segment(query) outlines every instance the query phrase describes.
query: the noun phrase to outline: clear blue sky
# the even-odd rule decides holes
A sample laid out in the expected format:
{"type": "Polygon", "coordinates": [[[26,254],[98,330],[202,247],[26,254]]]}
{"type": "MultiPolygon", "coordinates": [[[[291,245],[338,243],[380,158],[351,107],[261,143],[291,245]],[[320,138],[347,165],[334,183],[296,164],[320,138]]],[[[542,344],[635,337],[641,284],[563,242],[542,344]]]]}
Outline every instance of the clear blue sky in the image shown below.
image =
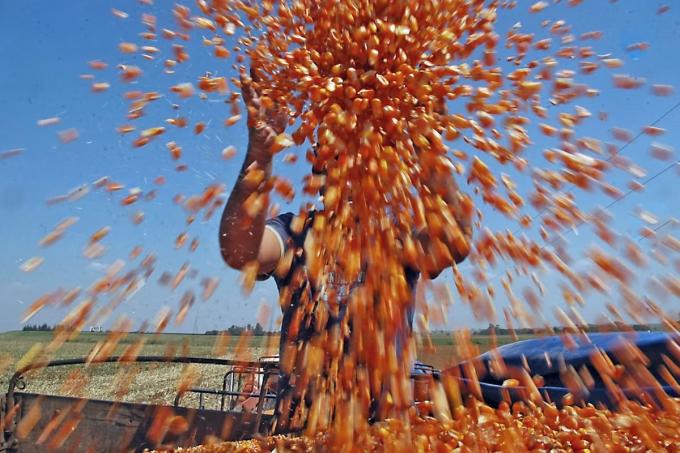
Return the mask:
{"type": "MultiPolygon", "coordinates": [[[[23,155],[0,161],[0,299],[0,330],[18,329],[21,312],[40,295],[60,287],[88,286],[115,258],[124,257],[137,243],[158,255],[157,271],[147,285],[119,309],[137,322],[152,318],[163,305],[176,309],[184,289],[197,288],[200,278],[172,292],[155,284],[162,271],[176,272],[186,260],[204,276],[220,277],[221,285],[209,303],[197,303],[180,330],[201,331],[254,322],[259,305],[265,301],[278,314],[276,289],[272,281],[259,284],[249,298],[241,294],[236,273],[223,266],[217,246],[218,213],[207,223],[196,222],[187,229],[191,237],[200,237],[201,245],[195,253],[173,250],[174,237],[184,230],[185,213],[170,200],[176,193],[196,194],[212,181],[232,186],[246,148],[244,122],[228,129],[221,122],[230,115],[224,103],[199,101],[197,97],[181,102],[180,114],[194,122],[203,121],[208,125],[205,133],[195,137],[189,128],[164,137],[138,150],[129,146],[133,136],[120,137],[114,127],[125,122],[127,105],[120,95],[128,89],[157,90],[166,96],[148,107],[146,116],[137,122],[138,130],[161,125],[174,114],[169,104],[178,100],[167,89],[176,83],[195,80],[205,72],[233,75],[229,62],[212,58],[211,49],[202,45],[198,30],[186,45],[191,58],[171,76],[163,73],[162,61],[171,56],[170,41],[151,42],[163,51],[154,62],[118,53],[118,43],[126,40],[142,44],[140,17],[145,10],[158,16],[159,28],[175,28],[167,1],[148,8],[136,1],[99,2],[74,0],[66,1],[0,2],[0,151],[24,147],[23,155]],[[124,208],[119,205],[120,196],[97,191],[76,202],[46,207],[47,199],[106,175],[130,188],[152,189],[152,179],[160,174],[169,178],[156,200],[124,208]],[[81,255],[89,234],[107,224],[113,229],[103,242],[109,249],[106,255],[92,263],[81,255]],[[36,243],[67,215],[81,218],[61,241],[43,251],[36,243]],[[118,82],[117,63],[138,64],[146,74],[132,87],[118,82]],[[171,139],[183,147],[189,171],[178,174],[163,144],[171,139]],[[94,73],[98,80],[112,83],[110,91],[92,95],[88,81],[79,79],[81,73],[94,73]],[[22,261],[37,255],[45,256],[45,264],[29,275],[18,270],[22,261]],[[68,145],[58,142],[57,131],[77,127],[81,137],[68,145]],[[111,64],[106,71],[90,71],[86,62],[98,58],[111,64]],[[226,163],[219,153],[227,145],[234,145],[240,153],[226,163]],[[35,125],[37,120],[59,115],[61,124],[41,128],[35,125]],[[146,221],[135,227],[128,217],[139,208],[146,213],[146,221]],[[118,19],[110,13],[112,6],[131,14],[127,20],[118,19]]],[[[549,37],[539,23],[544,19],[563,19],[573,26],[575,36],[595,29],[604,32],[602,40],[589,42],[599,54],[610,52],[626,62],[620,72],[646,78],[648,84],[640,90],[626,91],[613,89],[610,70],[578,78],[601,90],[601,96],[577,102],[596,114],[578,130],[578,134],[613,142],[609,130],[616,125],[636,132],[662,115],[680,100],[680,4],[667,0],[672,9],[657,17],[658,1],[622,0],[615,3],[594,0],[571,9],[562,2],[535,16],[527,13],[530,1],[513,11],[501,11],[497,26],[501,37],[516,22],[539,37],[549,37]],[[653,97],[648,90],[651,83],[675,84],[676,92],[670,97],[653,97]],[[651,43],[647,51],[626,52],[627,45],[642,41],[651,43]],[[599,111],[609,112],[608,122],[596,119],[599,111]]],[[[637,205],[655,213],[662,220],[679,213],[676,168],[655,179],[644,193],[632,195],[610,208],[619,231],[636,239],[640,221],[631,213],[637,205]]],[[[622,151],[653,174],[669,164],[648,158],[649,138],[642,137],[622,151]]],[[[680,109],[675,109],[657,125],[669,131],[657,141],[676,147],[680,142],[680,109]]],[[[486,320],[474,320],[469,309],[458,301],[449,314],[449,327],[486,325],[486,320]]],[[[577,262],[594,238],[586,226],[569,235],[570,251],[577,262]]],[[[542,166],[541,150],[558,144],[533,132],[534,145],[527,151],[529,161],[542,166]]],[[[543,275],[547,290],[545,306],[561,305],[556,276],[543,275]]],[[[612,201],[597,191],[594,195],[579,194],[579,205],[589,209],[612,201]]],[[[485,208],[488,228],[517,230],[516,226],[485,208]]],[[[591,321],[601,312],[603,298],[593,295],[583,313],[591,321]]],[[[56,323],[66,312],[48,308],[30,321],[56,323]]],[[[299,182],[304,167],[290,166],[278,162],[277,171],[299,182]]],[[[640,288],[649,275],[674,272],[670,268],[653,267],[640,271],[640,288]]],[[[613,172],[611,182],[622,186],[627,180],[622,173],[613,172]]],[[[677,298],[661,301],[670,310],[680,310],[677,298]]],[[[524,195],[531,183],[527,177],[517,178],[524,195]]],[[[451,283],[449,271],[438,280],[451,283]]],[[[528,282],[517,282],[518,294],[528,282]]],[[[506,301],[500,296],[496,304],[501,308],[506,301]]]]}

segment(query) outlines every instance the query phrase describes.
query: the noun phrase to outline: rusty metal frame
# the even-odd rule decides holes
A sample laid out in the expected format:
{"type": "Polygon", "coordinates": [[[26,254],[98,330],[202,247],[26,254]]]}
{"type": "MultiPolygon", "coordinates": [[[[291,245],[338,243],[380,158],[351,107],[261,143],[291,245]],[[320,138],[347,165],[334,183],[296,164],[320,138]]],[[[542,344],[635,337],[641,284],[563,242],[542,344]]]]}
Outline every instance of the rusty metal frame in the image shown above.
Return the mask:
{"type": "MultiPolygon", "coordinates": [[[[198,393],[200,398],[205,394],[222,396],[221,400],[220,409],[222,411],[227,411],[232,408],[225,409],[225,397],[229,396],[233,397],[238,396],[245,396],[250,397],[257,396],[262,392],[249,392],[233,390],[228,390],[225,388],[221,389],[223,390],[203,388],[190,388],[184,393],[198,393]]],[[[226,382],[227,377],[233,374],[244,373],[263,375],[263,384],[266,383],[267,376],[273,374],[271,371],[258,370],[233,372],[233,370],[225,374],[224,382],[226,382]]],[[[183,395],[178,393],[175,398],[173,405],[178,407],[183,395]]],[[[273,394],[263,393],[263,399],[275,399],[277,395],[273,394]]],[[[202,398],[199,402],[199,409],[202,409],[202,398]]]]}
{"type": "MultiPolygon", "coordinates": [[[[24,376],[27,372],[35,370],[61,366],[88,365],[111,363],[131,364],[136,363],[201,364],[229,366],[260,370],[266,367],[276,368],[271,363],[264,364],[259,361],[249,361],[204,357],[182,356],[171,357],[163,356],[140,356],[136,357],[113,356],[103,359],[89,360],[85,357],[55,360],[45,363],[36,363],[27,365],[15,372],[9,380],[8,389],[0,411],[3,417],[15,407],[15,393],[17,388],[21,390],[25,387],[24,376]]],[[[4,426],[3,440],[0,444],[0,452],[15,444],[15,430],[18,417],[14,416],[10,426],[4,426]]],[[[256,431],[262,418],[262,399],[273,397],[264,392],[264,384],[259,394],[257,410],[257,423],[255,427],[256,431]]],[[[227,392],[234,395],[253,396],[252,392],[227,392]]],[[[267,375],[272,373],[271,369],[269,373],[265,372],[264,383],[267,375]]],[[[175,401],[176,405],[179,401],[179,394],[175,401]]]]}
{"type": "MultiPolygon", "coordinates": [[[[238,396],[236,395],[232,395],[228,392],[237,392],[235,389],[235,383],[234,379],[235,375],[250,374],[262,374],[265,372],[261,366],[257,366],[255,367],[234,367],[224,375],[222,383],[222,390],[223,394],[220,403],[220,409],[225,411],[225,406],[226,400],[225,396],[238,396]],[[228,381],[229,383],[229,389],[227,389],[228,381]]],[[[236,385],[238,388],[238,383],[236,385]]],[[[232,407],[227,408],[231,409],[232,407]]]]}

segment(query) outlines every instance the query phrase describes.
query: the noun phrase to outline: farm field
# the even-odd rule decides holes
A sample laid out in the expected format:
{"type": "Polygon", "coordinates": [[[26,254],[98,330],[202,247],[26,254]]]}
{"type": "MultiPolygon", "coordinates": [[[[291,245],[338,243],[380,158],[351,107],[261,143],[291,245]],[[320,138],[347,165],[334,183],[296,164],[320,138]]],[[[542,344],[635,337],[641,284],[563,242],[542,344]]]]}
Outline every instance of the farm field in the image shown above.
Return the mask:
{"type": "MultiPolygon", "coordinates": [[[[175,364],[149,364],[134,365],[104,364],[68,366],[32,372],[25,378],[26,392],[48,393],[99,399],[171,404],[176,394],[177,386],[186,365],[175,364]],[[115,396],[122,380],[129,380],[128,392],[123,396],[115,396]]],[[[215,357],[215,344],[218,337],[214,335],[190,334],[164,334],[156,335],[131,333],[121,340],[114,355],[122,354],[125,349],[140,341],[144,342],[140,355],[164,355],[173,349],[176,355],[186,355],[202,357],[215,357]]],[[[0,334],[0,384],[4,393],[9,380],[23,357],[37,344],[48,344],[53,337],[53,332],[8,332],[0,334]]],[[[247,360],[257,360],[261,356],[278,354],[278,336],[231,337],[219,357],[247,360]]],[[[419,343],[418,357],[420,361],[442,369],[457,362],[456,349],[452,335],[440,333],[432,335],[433,348],[426,348],[419,343]]],[[[88,333],[80,335],[62,346],[51,359],[86,357],[98,343],[106,339],[107,333],[88,333]]],[[[221,388],[223,377],[226,371],[223,366],[209,365],[195,365],[194,370],[198,376],[193,385],[208,388],[221,388]]],[[[483,353],[491,347],[491,338],[485,335],[475,335],[473,341],[483,353]]],[[[197,397],[188,394],[182,405],[197,405],[197,397]]],[[[213,396],[205,401],[206,407],[218,407],[218,398],[213,396]]],[[[513,340],[508,336],[497,336],[498,344],[506,344],[513,340]]]]}

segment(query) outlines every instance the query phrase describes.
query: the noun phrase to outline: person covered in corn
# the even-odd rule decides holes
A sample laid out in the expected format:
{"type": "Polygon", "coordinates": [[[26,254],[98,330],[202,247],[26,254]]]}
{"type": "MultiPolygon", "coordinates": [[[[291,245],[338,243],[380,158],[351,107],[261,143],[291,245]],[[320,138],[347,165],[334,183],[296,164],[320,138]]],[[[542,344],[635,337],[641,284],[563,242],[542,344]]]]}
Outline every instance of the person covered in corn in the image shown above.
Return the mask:
{"type": "MultiPolygon", "coordinates": [[[[347,304],[353,292],[362,285],[362,274],[353,282],[339,281],[332,272],[325,275],[321,282],[311,281],[306,271],[305,241],[310,231],[314,216],[314,209],[307,215],[303,227],[292,227],[297,214],[288,212],[267,219],[268,208],[263,207],[254,218],[248,214],[244,205],[252,194],[263,189],[263,184],[254,185],[247,181],[247,174],[254,168],[264,171],[264,182],[272,175],[272,143],[277,136],[283,133],[288,122],[288,114],[274,106],[264,106],[252,81],[257,79],[255,68],[251,68],[249,77],[242,72],[242,95],[248,110],[248,126],[249,142],[242,168],[222,214],[219,233],[219,241],[222,257],[232,269],[243,270],[253,263],[257,264],[258,280],[274,278],[281,296],[282,320],[279,352],[281,368],[277,398],[277,432],[283,432],[303,428],[304,416],[300,417],[300,389],[295,388],[300,378],[293,356],[301,344],[311,339],[319,329],[318,319],[301,323],[302,311],[309,312],[309,304],[318,304],[328,300],[328,294],[332,293],[336,309],[323,316],[324,330],[338,329],[347,312],[347,304]]],[[[460,242],[454,244],[453,239],[445,244],[450,254],[447,260],[429,252],[430,239],[426,231],[413,232],[413,237],[422,249],[422,255],[426,257],[424,265],[419,268],[412,263],[403,263],[403,276],[410,290],[412,302],[406,311],[403,330],[396,340],[398,347],[403,346],[410,340],[415,308],[415,288],[419,278],[434,279],[446,268],[465,259],[469,251],[469,246],[461,251],[460,242]]],[[[466,215],[461,205],[462,199],[457,184],[450,171],[448,175],[433,174],[428,187],[440,193],[446,205],[450,207],[467,244],[471,242],[472,230],[470,215],[466,215]]],[[[313,163],[312,173],[323,176],[327,169],[313,163]]],[[[380,418],[375,400],[372,418],[380,418]]],[[[345,342],[350,341],[351,333],[342,336],[345,342]]],[[[320,191],[323,199],[323,186],[320,191]]]]}

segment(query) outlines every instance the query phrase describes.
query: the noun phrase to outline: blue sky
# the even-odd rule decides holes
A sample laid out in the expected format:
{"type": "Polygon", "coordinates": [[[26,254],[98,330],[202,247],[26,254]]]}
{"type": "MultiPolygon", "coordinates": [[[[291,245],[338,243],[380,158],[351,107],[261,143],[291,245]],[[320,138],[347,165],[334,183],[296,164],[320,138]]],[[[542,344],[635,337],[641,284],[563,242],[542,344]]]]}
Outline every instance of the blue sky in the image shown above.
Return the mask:
{"type": "MultiPolygon", "coordinates": [[[[170,86],[195,79],[207,71],[220,75],[234,75],[230,61],[213,59],[211,48],[202,45],[198,30],[186,45],[191,58],[171,75],[163,74],[162,61],[170,55],[172,43],[162,39],[152,44],[162,49],[160,56],[152,62],[118,52],[118,42],[129,41],[144,45],[137,34],[144,30],[139,18],[144,11],[158,15],[159,28],[175,28],[168,2],[159,1],[153,8],[135,1],[97,2],[83,0],[55,1],[0,2],[0,128],[0,152],[24,147],[24,154],[0,161],[0,232],[2,243],[0,258],[0,330],[19,329],[21,312],[40,295],[58,288],[86,287],[117,258],[125,258],[135,244],[158,255],[156,271],[146,286],[118,310],[139,322],[152,318],[164,305],[176,309],[184,289],[197,288],[201,276],[220,277],[221,285],[209,303],[198,302],[179,331],[201,331],[254,322],[261,303],[273,306],[278,315],[276,288],[273,282],[260,283],[248,298],[241,293],[237,274],[222,263],[217,246],[218,213],[208,222],[184,226],[185,212],[171,201],[175,194],[195,195],[211,182],[224,183],[230,191],[246,149],[244,121],[228,129],[221,124],[230,115],[229,106],[219,101],[181,100],[168,91],[170,86]],[[169,104],[181,103],[180,113],[194,123],[201,121],[207,124],[206,132],[198,137],[188,130],[175,130],[139,150],[129,146],[135,135],[120,137],[114,128],[126,121],[127,104],[120,94],[129,89],[157,90],[166,96],[148,107],[146,116],[136,122],[138,130],[164,124],[164,119],[176,116],[169,104]],[[124,208],[118,203],[122,195],[96,191],[75,202],[46,206],[45,200],[106,175],[130,188],[153,189],[152,179],[164,174],[169,182],[159,189],[157,199],[124,208]],[[162,271],[175,273],[185,261],[200,271],[200,277],[173,292],[155,284],[162,271]],[[91,263],[81,255],[89,234],[106,225],[113,229],[103,243],[109,248],[107,254],[91,263]],[[80,218],[61,241],[43,250],[37,244],[40,238],[68,215],[80,218]],[[129,86],[118,82],[117,63],[136,64],[145,71],[139,82],[129,86]],[[188,172],[177,173],[164,145],[170,139],[183,146],[188,172]],[[184,230],[201,241],[196,253],[173,249],[174,238],[184,230]],[[98,81],[111,82],[111,90],[93,95],[89,81],[78,78],[82,73],[93,73],[98,81]],[[35,255],[45,256],[45,263],[30,275],[18,270],[21,262],[35,255]],[[56,133],[75,127],[81,136],[73,143],[61,144],[56,133]],[[110,63],[105,71],[91,71],[86,63],[96,58],[110,63]],[[221,149],[233,144],[239,152],[230,162],[221,159],[221,149]],[[61,124],[40,128],[35,121],[59,115],[61,124]],[[140,208],[147,215],[142,225],[133,225],[129,216],[140,208]],[[111,15],[111,6],[131,15],[125,21],[111,15]]],[[[657,119],[680,101],[678,89],[669,97],[653,97],[648,87],[653,83],[670,84],[680,88],[680,5],[670,2],[670,11],[660,16],[655,13],[663,1],[620,0],[615,3],[592,0],[572,9],[561,2],[534,16],[526,11],[532,2],[520,1],[520,8],[500,11],[497,29],[501,36],[516,22],[539,39],[550,35],[539,23],[544,19],[565,19],[576,36],[595,29],[604,32],[601,40],[587,42],[599,53],[612,53],[626,64],[617,71],[602,70],[579,79],[602,91],[598,97],[576,101],[595,114],[577,130],[578,135],[614,142],[609,131],[615,126],[636,131],[657,119]],[[610,74],[617,72],[646,78],[648,84],[638,90],[614,90],[610,74]],[[642,41],[651,43],[647,51],[625,51],[628,45],[642,41]],[[607,122],[596,119],[600,111],[609,113],[607,122]]],[[[655,179],[643,193],[635,193],[610,208],[618,231],[637,240],[641,222],[631,212],[640,205],[663,220],[680,213],[676,192],[678,171],[674,168],[655,179]]],[[[680,108],[674,109],[656,125],[667,129],[667,134],[655,140],[642,136],[622,152],[654,175],[670,163],[649,158],[648,149],[652,140],[676,147],[680,141],[680,108]]],[[[595,240],[588,226],[568,235],[570,252],[578,266],[585,268],[584,250],[595,240]]],[[[475,320],[468,307],[459,302],[450,310],[448,328],[485,325],[487,320],[475,320]]],[[[558,145],[530,129],[534,145],[525,154],[531,163],[545,165],[540,156],[544,148],[558,145]]],[[[545,307],[562,305],[557,287],[562,278],[547,273],[541,277],[546,287],[545,307]]],[[[577,193],[579,204],[584,210],[606,205],[612,200],[601,193],[577,193]]],[[[582,312],[589,321],[597,318],[607,298],[590,293],[582,312]]],[[[677,274],[670,266],[657,265],[640,271],[638,289],[643,292],[645,279],[652,275],[677,274]]],[[[517,230],[517,226],[484,207],[488,228],[517,230]]],[[[304,171],[303,163],[292,166],[277,162],[277,172],[298,183],[304,171]]],[[[47,308],[30,322],[58,322],[66,312],[47,308]]],[[[612,172],[610,182],[623,187],[628,179],[620,172],[612,172]]],[[[680,311],[677,299],[660,300],[669,311],[680,311]]],[[[529,177],[517,176],[522,195],[530,185],[529,177]]],[[[451,284],[450,272],[446,272],[438,281],[451,284]]],[[[486,160],[494,170],[512,172],[486,160]]],[[[502,265],[489,274],[498,275],[506,268],[502,265]]],[[[501,307],[507,302],[499,296],[496,306],[501,307]]],[[[516,283],[518,294],[527,282],[516,283]]],[[[469,274],[471,265],[461,266],[469,274]]],[[[616,292],[609,299],[616,302],[616,292]]]]}

